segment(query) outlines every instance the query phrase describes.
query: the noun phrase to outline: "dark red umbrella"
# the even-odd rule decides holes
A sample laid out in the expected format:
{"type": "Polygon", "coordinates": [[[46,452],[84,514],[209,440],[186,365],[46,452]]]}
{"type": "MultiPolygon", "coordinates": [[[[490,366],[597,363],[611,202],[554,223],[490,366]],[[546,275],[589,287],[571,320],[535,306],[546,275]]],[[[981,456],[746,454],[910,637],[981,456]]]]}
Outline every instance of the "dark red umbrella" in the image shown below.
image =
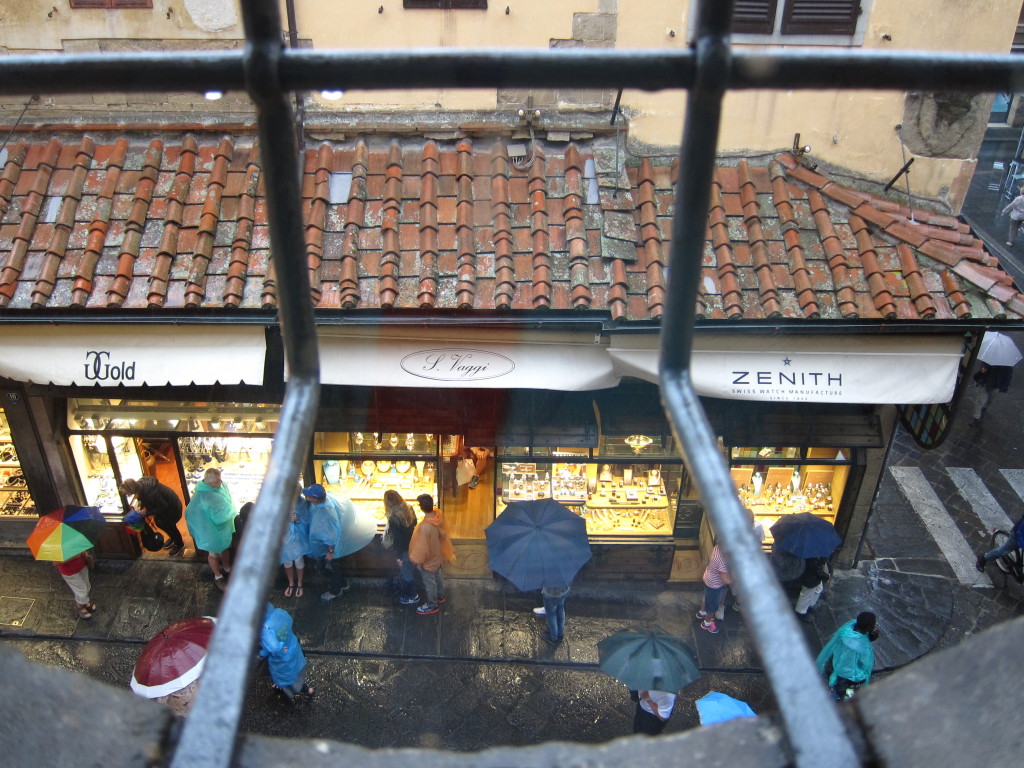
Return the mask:
{"type": "Polygon", "coordinates": [[[146,644],[135,666],[130,686],[133,691],[146,698],[155,698],[172,694],[184,688],[200,677],[215,623],[214,617],[193,617],[173,623],[160,632],[146,644]]]}

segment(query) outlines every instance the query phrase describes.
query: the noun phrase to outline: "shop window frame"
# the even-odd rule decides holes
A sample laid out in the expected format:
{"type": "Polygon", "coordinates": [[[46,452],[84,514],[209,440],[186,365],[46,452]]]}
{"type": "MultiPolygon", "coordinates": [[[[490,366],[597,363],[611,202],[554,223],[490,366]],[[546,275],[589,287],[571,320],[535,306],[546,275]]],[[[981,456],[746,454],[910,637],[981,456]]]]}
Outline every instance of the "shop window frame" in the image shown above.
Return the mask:
{"type": "Polygon", "coordinates": [[[153,5],[152,0],[69,0],[71,10],[123,10],[152,9],[153,5]]]}

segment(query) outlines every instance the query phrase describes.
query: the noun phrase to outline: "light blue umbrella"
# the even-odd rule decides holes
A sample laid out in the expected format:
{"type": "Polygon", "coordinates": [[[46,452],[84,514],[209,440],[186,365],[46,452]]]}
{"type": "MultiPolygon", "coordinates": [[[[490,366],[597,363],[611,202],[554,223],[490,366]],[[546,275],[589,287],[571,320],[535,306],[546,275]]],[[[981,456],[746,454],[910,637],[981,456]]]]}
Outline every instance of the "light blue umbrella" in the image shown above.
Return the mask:
{"type": "Polygon", "coordinates": [[[749,705],[726,694],[712,691],[696,701],[701,724],[708,725],[733,719],[748,717],[757,717],[749,705]]]}

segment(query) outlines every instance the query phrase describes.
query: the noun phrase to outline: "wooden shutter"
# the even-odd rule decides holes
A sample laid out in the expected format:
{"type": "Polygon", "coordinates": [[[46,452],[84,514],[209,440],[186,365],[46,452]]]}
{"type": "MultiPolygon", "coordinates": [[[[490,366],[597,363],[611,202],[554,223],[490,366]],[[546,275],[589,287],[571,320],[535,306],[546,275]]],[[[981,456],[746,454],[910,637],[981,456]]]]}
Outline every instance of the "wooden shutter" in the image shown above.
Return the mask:
{"type": "Polygon", "coordinates": [[[861,9],[859,0],[786,0],[781,32],[786,35],[850,35],[854,34],[861,9]]]}
{"type": "Polygon", "coordinates": [[[764,34],[769,35],[773,33],[777,4],[777,0],[736,0],[734,7],[734,14],[732,30],[736,33],[753,34],[764,34]]]}

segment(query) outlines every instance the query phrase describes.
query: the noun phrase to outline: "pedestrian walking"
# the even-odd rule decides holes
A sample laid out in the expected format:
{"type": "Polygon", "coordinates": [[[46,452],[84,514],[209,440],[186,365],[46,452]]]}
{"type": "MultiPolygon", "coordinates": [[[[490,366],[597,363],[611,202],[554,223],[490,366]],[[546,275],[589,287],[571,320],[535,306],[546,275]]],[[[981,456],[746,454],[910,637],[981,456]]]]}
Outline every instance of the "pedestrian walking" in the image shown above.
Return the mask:
{"type": "Polygon", "coordinates": [[[207,552],[207,556],[217,587],[223,591],[226,587],[226,577],[230,573],[232,560],[230,550],[237,512],[230,491],[223,481],[220,469],[210,468],[205,471],[203,480],[198,483],[192,498],[185,511],[186,524],[197,548],[207,552]]]}
{"type": "Polygon", "coordinates": [[[799,579],[801,588],[795,607],[795,611],[799,619],[806,621],[810,620],[808,613],[817,603],[824,589],[824,584],[830,577],[827,560],[821,557],[805,558],[805,568],[799,579]]]}
{"type": "Polygon", "coordinates": [[[828,685],[837,700],[843,700],[850,697],[858,688],[869,683],[873,667],[874,659],[872,643],[878,638],[875,613],[863,612],[858,615],[857,619],[846,623],[837,629],[816,659],[817,666],[820,673],[828,676],[828,685]]]}
{"type": "Polygon", "coordinates": [[[1019,193],[1002,211],[1002,215],[1009,213],[1010,217],[1008,240],[1006,246],[1013,246],[1022,221],[1024,218],[1024,185],[1019,189],[1019,193]]]}
{"type": "Polygon", "coordinates": [[[311,557],[324,560],[329,579],[328,588],[320,597],[325,601],[330,601],[335,599],[351,587],[341,571],[340,564],[335,561],[336,553],[341,551],[343,534],[340,504],[332,497],[328,496],[323,485],[315,484],[302,491],[302,495],[310,506],[309,553],[311,557]]]}
{"type": "Polygon", "coordinates": [[[173,489],[159,482],[155,477],[147,476],[137,479],[125,479],[119,488],[125,496],[135,496],[134,506],[143,516],[151,517],[156,526],[167,535],[167,539],[162,548],[169,550],[169,556],[176,557],[183,553],[185,546],[178,524],[182,517],[182,500],[173,489]]]}
{"type": "Polygon", "coordinates": [[[435,508],[433,497],[428,494],[422,494],[416,498],[424,516],[414,529],[410,543],[409,556],[412,562],[418,567],[426,595],[426,601],[415,610],[419,615],[437,614],[440,605],[446,601],[442,572],[443,562],[455,560],[454,548],[449,536],[447,523],[440,509],[435,508]]]}
{"type": "Polygon", "coordinates": [[[385,547],[390,549],[394,556],[399,569],[398,580],[398,599],[402,605],[414,605],[420,602],[417,592],[416,567],[409,558],[409,547],[416,524],[416,515],[412,508],[395,489],[387,489],[384,494],[383,500],[387,519],[387,525],[382,539],[385,547]]]}
{"type": "Polygon", "coordinates": [[[636,707],[633,726],[633,734],[640,733],[651,735],[658,735],[663,731],[672,713],[676,700],[676,694],[662,691],[650,690],[640,690],[635,692],[636,707]]]}
{"type": "Polygon", "coordinates": [[[1012,366],[994,365],[983,363],[972,379],[981,391],[976,401],[973,416],[970,426],[979,426],[982,418],[987,408],[990,404],[995,390],[1006,394],[1011,383],[1013,370],[1012,366]]]}
{"type": "Polygon", "coordinates": [[[313,698],[315,690],[305,684],[307,663],[297,636],[293,633],[293,623],[291,615],[286,611],[268,603],[260,635],[260,656],[267,658],[269,672],[274,685],[291,701],[297,693],[313,698]]]}
{"type": "Polygon", "coordinates": [[[94,559],[90,550],[86,550],[65,561],[55,563],[56,568],[71,590],[75,601],[76,610],[78,617],[89,621],[97,610],[97,605],[90,600],[91,583],[88,571],[93,567],[94,559]]]}
{"type": "Polygon", "coordinates": [[[295,507],[290,514],[290,519],[281,551],[280,561],[284,569],[288,584],[284,592],[285,598],[302,597],[304,593],[304,578],[305,562],[304,557],[310,550],[309,535],[311,512],[309,502],[300,495],[295,507]]]}
{"type": "Polygon", "coordinates": [[[713,548],[708,564],[703,575],[703,582],[705,586],[701,607],[696,615],[701,621],[700,627],[711,634],[717,634],[719,630],[715,620],[717,612],[726,589],[732,582],[724,557],[717,542],[713,548]]]}
{"type": "Polygon", "coordinates": [[[548,629],[546,635],[542,635],[543,639],[552,644],[559,644],[564,639],[565,615],[565,603],[570,591],[570,586],[559,587],[542,587],[543,607],[548,629]]]}
{"type": "Polygon", "coordinates": [[[985,552],[979,554],[976,563],[977,571],[984,571],[987,562],[993,560],[1006,556],[1018,548],[1024,548],[1024,516],[1022,516],[1013,526],[1005,542],[1000,546],[985,552]]]}

